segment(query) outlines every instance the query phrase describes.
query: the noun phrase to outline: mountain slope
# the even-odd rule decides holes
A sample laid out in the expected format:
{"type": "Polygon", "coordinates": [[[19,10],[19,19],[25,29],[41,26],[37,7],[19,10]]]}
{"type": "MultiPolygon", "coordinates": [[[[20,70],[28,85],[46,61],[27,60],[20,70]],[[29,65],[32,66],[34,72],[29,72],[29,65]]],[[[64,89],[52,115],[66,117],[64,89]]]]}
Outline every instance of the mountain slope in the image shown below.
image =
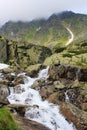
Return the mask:
{"type": "Polygon", "coordinates": [[[18,41],[27,41],[27,42],[36,44],[40,45],[44,45],[50,47],[50,48],[55,46],[58,45],[58,46],[65,45],[68,41],[70,37],[70,34],[68,30],[66,29],[68,28],[73,32],[74,36],[74,41],[72,42],[77,43],[81,41],[86,40],[87,40],[87,15],[80,14],[76,14],[70,11],[66,11],[59,14],[54,14],[46,20],[44,19],[35,20],[30,22],[8,22],[4,25],[2,27],[0,30],[0,35],[4,35],[6,38],[14,40],[15,38],[18,41]]]}

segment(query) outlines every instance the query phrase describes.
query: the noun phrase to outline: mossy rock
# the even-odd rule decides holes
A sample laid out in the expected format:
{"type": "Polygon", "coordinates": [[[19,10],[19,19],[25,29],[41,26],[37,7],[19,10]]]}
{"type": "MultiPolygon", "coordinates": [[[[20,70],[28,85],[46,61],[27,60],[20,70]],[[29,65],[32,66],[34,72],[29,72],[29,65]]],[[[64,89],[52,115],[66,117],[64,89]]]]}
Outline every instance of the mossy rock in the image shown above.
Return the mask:
{"type": "Polygon", "coordinates": [[[52,65],[61,63],[65,64],[69,64],[70,62],[70,58],[66,57],[65,59],[62,55],[63,54],[54,53],[54,54],[47,58],[45,60],[43,64],[46,65],[52,65]]]}
{"type": "Polygon", "coordinates": [[[86,86],[87,86],[87,83],[81,82],[80,82],[77,80],[76,80],[72,82],[71,87],[72,88],[78,88],[76,87],[82,88],[86,86]]]}
{"type": "Polygon", "coordinates": [[[14,118],[10,111],[5,107],[1,108],[0,109],[0,130],[18,130],[18,126],[14,119],[14,118]]]}
{"type": "Polygon", "coordinates": [[[45,58],[51,55],[52,54],[50,49],[46,47],[33,45],[31,48],[26,50],[27,54],[26,54],[30,59],[30,63],[29,61],[30,65],[34,64],[41,63],[45,60],[45,58]]]}
{"type": "Polygon", "coordinates": [[[39,70],[41,69],[42,65],[40,64],[34,64],[36,65],[31,65],[28,67],[27,68],[26,70],[25,70],[28,75],[32,77],[36,76],[39,70]]]}
{"type": "Polygon", "coordinates": [[[0,62],[4,62],[3,61],[5,62],[6,61],[8,56],[7,55],[7,42],[2,36],[0,39],[0,62]]]}

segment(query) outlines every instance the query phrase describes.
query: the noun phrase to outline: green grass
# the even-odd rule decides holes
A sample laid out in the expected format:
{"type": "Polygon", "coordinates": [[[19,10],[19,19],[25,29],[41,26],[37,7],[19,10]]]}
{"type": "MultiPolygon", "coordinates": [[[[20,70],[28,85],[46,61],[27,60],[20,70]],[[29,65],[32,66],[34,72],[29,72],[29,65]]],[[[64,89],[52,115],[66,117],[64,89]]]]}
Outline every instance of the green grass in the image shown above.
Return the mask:
{"type": "Polygon", "coordinates": [[[18,128],[16,122],[15,122],[13,117],[9,110],[7,108],[3,107],[4,108],[0,108],[0,130],[18,130],[18,128]]]}
{"type": "Polygon", "coordinates": [[[68,52],[73,53],[76,55],[87,53],[87,50],[81,50],[83,49],[79,50],[73,50],[68,52]]]}
{"type": "Polygon", "coordinates": [[[81,47],[86,47],[87,45],[87,41],[83,41],[81,44],[81,47]]]}

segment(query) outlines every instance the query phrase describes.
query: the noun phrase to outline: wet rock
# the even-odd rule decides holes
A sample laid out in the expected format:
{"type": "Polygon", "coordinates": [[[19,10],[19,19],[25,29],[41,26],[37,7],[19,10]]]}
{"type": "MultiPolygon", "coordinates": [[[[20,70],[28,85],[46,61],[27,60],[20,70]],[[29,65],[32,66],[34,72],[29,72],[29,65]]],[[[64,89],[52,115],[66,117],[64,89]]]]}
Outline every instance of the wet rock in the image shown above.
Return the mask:
{"type": "Polygon", "coordinates": [[[40,88],[38,81],[35,81],[31,86],[32,89],[36,89],[35,90],[40,88]]]}
{"type": "Polygon", "coordinates": [[[17,113],[18,114],[24,117],[26,109],[30,106],[26,105],[18,104],[9,104],[8,107],[10,110],[10,111],[14,112],[14,109],[17,113]]]}
{"type": "Polygon", "coordinates": [[[14,92],[19,94],[20,93],[24,92],[25,91],[22,87],[21,89],[21,85],[16,85],[14,88],[14,92]]]}
{"type": "Polygon", "coordinates": [[[46,80],[42,78],[37,80],[31,85],[31,88],[38,90],[43,86],[45,86],[46,82],[44,81],[46,80]]]}
{"type": "Polygon", "coordinates": [[[22,117],[18,115],[14,115],[16,116],[14,117],[17,122],[18,122],[19,126],[19,128],[18,126],[19,130],[52,130],[47,127],[35,121],[32,121],[28,119],[22,117]]]}
{"type": "Polygon", "coordinates": [[[60,107],[60,109],[61,113],[65,116],[67,120],[73,122],[74,125],[76,126],[77,130],[86,130],[87,128],[87,112],[81,110],[75,106],[69,103],[63,103],[60,107]]]}
{"type": "Polygon", "coordinates": [[[48,97],[48,101],[55,104],[59,104],[65,101],[65,97],[64,93],[58,92],[56,92],[52,94],[48,97]]]}
{"type": "Polygon", "coordinates": [[[47,99],[48,95],[47,89],[43,87],[42,87],[40,91],[40,94],[43,100],[47,99]]]}
{"type": "Polygon", "coordinates": [[[7,80],[12,81],[16,78],[16,75],[13,73],[8,73],[10,74],[5,74],[4,76],[7,80]]]}
{"type": "Polygon", "coordinates": [[[7,85],[0,84],[0,104],[8,104],[9,103],[7,99],[7,97],[10,93],[9,89],[7,85]]]}
{"type": "Polygon", "coordinates": [[[22,84],[26,83],[23,81],[25,80],[25,76],[21,75],[17,77],[16,78],[14,81],[15,86],[16,85],[22,84]]]}
{"type": "Polygon", "coordinates": [[[14,71],[10,68],[4,68],[3,70],[2,68],[2,73],[6,74],[11,73],[14,71]]]}
{"type": "Polygon", "coordinates": [[[34,65],[30,65],[30,66],[25,69],[27,70],[25,70],[27,74],[31,77],[33,77],[37,76],[37,74],[41,68],[43,66],[40,64],[36,64],[34,65]]]}

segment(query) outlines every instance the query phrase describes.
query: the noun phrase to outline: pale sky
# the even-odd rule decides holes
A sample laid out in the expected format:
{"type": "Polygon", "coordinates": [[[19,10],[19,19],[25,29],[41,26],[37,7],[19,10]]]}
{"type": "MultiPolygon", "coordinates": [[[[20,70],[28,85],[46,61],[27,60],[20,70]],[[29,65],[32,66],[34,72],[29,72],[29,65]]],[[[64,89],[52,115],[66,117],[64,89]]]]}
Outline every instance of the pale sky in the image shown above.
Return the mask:
{"type": "Polygon", "coordinates": [[[70,10],[68,11],[73,11],[77,13],[83,13],[87,14],[87,0],[0,0],[0,24],[2,24],[10,20],[15,21],[13,20],[18,21],[18,20],[25,21],[31,21],[32,19],[44,17],[48,17],[54,13],[57,13],[63,11],[70,10]]]}

